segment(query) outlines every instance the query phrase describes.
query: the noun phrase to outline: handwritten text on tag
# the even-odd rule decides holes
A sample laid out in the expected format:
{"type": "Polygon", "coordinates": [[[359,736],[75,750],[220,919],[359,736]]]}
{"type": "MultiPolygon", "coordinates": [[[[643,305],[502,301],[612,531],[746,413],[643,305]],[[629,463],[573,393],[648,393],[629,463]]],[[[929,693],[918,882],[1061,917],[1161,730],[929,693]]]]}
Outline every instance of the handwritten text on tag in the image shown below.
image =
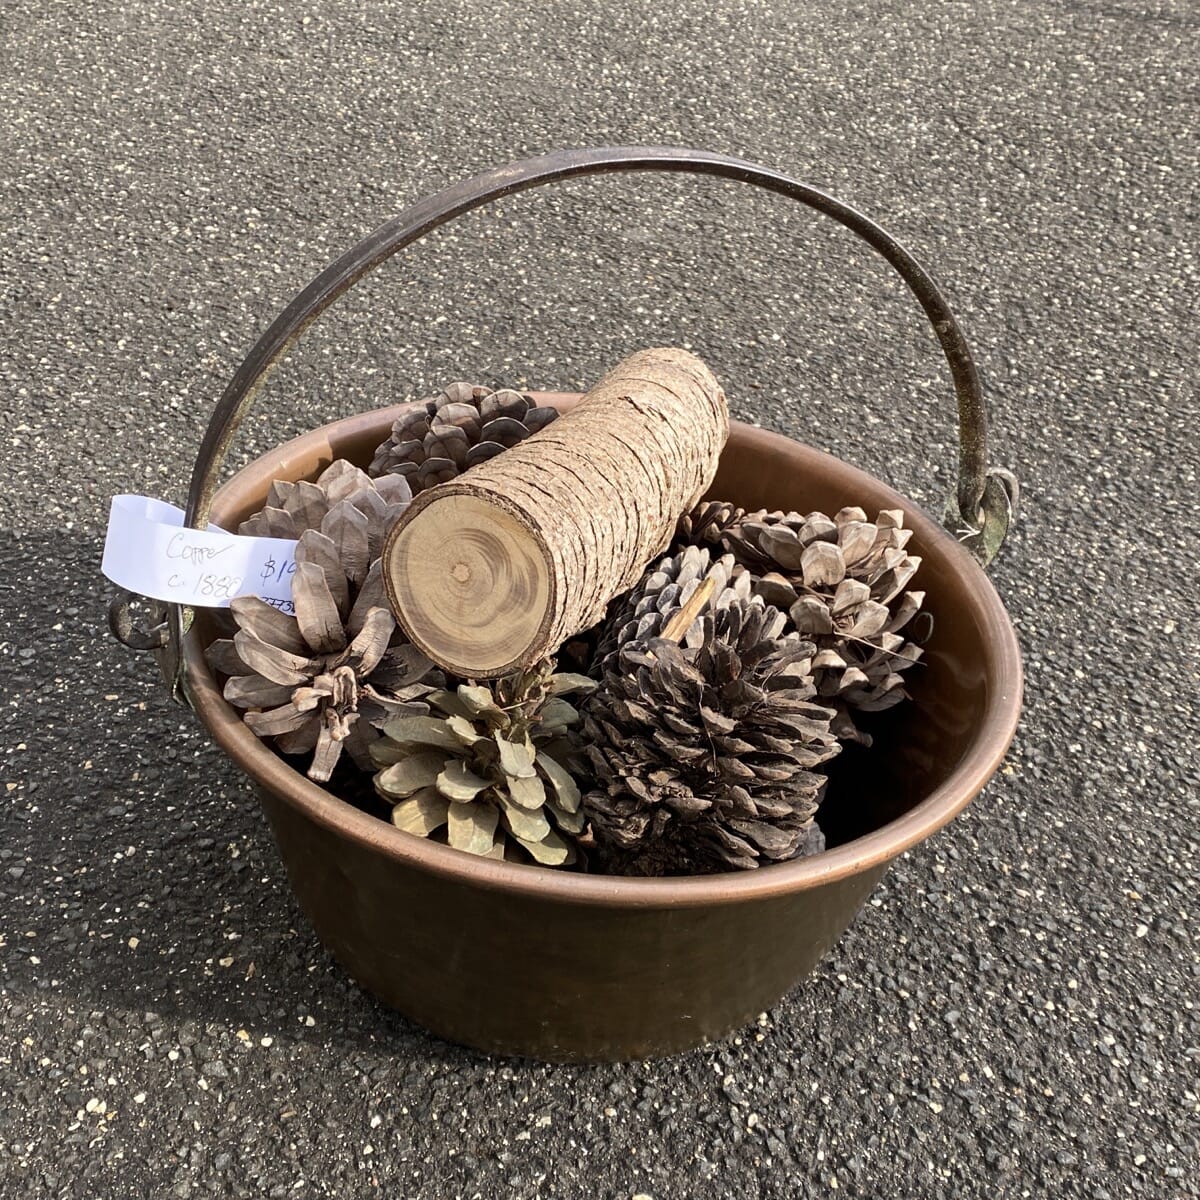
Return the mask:
{"type": "Polygon", "coordinates": [[[102,567],[105,576],[131,592],[169,602],[207,607],[226,607],[235,596],[257,595],[286,613],[293,614],[291,580],[296,568],[294,540],[236,535],[210,525],[208,532],[183,527],[184,513],[173,505],[145,497],[122,495],[112,499],[102,567]]]}

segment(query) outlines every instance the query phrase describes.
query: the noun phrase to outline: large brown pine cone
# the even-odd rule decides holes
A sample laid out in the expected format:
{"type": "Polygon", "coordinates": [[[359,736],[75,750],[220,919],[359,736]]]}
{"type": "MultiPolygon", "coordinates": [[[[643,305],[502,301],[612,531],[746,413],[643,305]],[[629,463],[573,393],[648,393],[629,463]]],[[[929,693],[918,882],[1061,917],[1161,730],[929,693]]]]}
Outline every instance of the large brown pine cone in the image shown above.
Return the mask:
{"type": "MultiPolygon", "coordinates": [[[[394,718],[428,713],[427,695],[443,685],[445,679],[416,648],[402,642],[387,602],[378,561],[356,583],[344,568],[332,538],[312,528],[299,536],[292,592],[296,616],[289,616],[256,597],[235,598],[229,607],[238,630],[232,639],[212,642],[206,655],[213,669],[228,677],[224,686],[224,699],[244,712],[244,720],[259,738],[270,739],[285,754],[313,754],[307,775],[316,781],[328,781],[344,748],[364,771],[373,769],[369,746],[380,737],[378,729],[394,718]]],[[[361,553],[366,554],[365,531],[361,553]]]]}
{"type": "Polygon", "coordinates": [[[816,703],[811,671],[814,646],[794,633],[784,636],[785,615],[757,600],[735,602],[702,617],[702,642],[691,649],[662,638],[626,642],[608,662],[599,688],[584,704],[584,740],[597,785],[584,800],[599,869],[621,874],[702,874],[781,861],[824,848],[814,817],[826,778],[815,770],[841,749],[829,726],[833,711],[816,703]]]}
{"type": "Polygon", "coordinates": [[[369,557],[365,567],[380,555],[383,541],[392,522],[404,512],[412,498],[412,491],[407,481],[399,476],[375,480],[345,459],[337,459],[314,482],[273,481],[265,507],[242,523],[237,531],[244,535],[297,539],[308,529],[327,529],[331,521],[340,529],[352,528],[362,532],[369,557]]]}

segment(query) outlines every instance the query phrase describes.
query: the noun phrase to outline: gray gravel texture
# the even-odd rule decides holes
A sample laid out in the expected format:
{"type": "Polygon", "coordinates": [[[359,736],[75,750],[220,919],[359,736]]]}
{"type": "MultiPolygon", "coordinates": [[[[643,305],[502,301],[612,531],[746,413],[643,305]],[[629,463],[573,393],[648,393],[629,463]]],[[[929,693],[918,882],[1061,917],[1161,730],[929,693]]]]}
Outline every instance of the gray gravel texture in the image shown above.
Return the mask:
{"type": "MultiPolygon", "coordinates": [[[[8,413],[0,513],[0,652],[5,680],[0,871],[0,1195],[17,1197],[357,1196],[452,1197],[1198,1197],[1197,837],[1196,430],[1197,16],[1187,1],[733,4],[270,2],[8,3],[4,5],[0,102],[2,385],[8,413]],[[726,1043],[660,1063],[569,1068],[487,1059],[431,1038],[348,983],[304,925],[249,790],[140,660],[107,638],[98,566],[109,495],[132,490],[179,502],[210,407],[249,345],[291,296],[336,254],[412,200],[484,167],[564,145],[679,143],[737,153],[820,184],[878,218],[930,265],[965,322],[994,411],[993,462],[1016,469],[1025,485],[1025,518],[992,574],[1022,637],[1030,687],[1022,728],[1000,775],[960,820],[900,861],[823,965],[756,1025],[726,1043]]],[[[242,460],[315,423],[463,379],[576,390],[635,347],[681,341],[705,355],[740,414],[853,460],[934,511],[952,484],[954,445],[948,379],[928,329],[890,271],[830,223],[781,200],[710,180],[585,180],[514,198],[472,215],[382,269],[315,328],[273,380],[237,447],[242,460]]]]}

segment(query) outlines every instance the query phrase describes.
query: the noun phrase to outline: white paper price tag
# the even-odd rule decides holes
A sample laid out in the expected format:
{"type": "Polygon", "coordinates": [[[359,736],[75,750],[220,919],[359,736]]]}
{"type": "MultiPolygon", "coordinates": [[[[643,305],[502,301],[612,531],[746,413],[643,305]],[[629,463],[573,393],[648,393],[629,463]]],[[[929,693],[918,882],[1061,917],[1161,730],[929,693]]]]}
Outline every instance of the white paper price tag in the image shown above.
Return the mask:
{"type": "Polygon", "coordinates": [[[292,607],[292,577],[295,571],[295,540],[235,535],[211,525],[207,532],[184,527],[184,512],[172,505],[146,497],[123,495],[112,499],[102,566],[103,575],[120,586],[141,595],[175,603],[205,607],[226,607],[236,596],[256,595],[291,615],[292,607]]]}

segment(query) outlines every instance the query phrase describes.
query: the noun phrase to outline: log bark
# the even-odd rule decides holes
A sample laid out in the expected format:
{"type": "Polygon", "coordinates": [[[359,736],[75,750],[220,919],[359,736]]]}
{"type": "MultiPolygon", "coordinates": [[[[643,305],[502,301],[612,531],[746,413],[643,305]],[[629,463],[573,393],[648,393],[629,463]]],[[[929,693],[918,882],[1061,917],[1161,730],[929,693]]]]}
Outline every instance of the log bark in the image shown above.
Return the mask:
{"type": "Polygon", "coordinates": [[[464,678],[490,678],[524,668],[555,652],[565,640],[601,621],[610,600],[634,585],[648,562],[667,547],[679,518],[710,486],[729,430],[725,394],[701,360],[681,349],[664,348],[637,352],[608,373],[573,410],[521,443],[454,480],[419,494],[388,536],[383,553],[383,572],[391,605],[402,628],[414,644],[445,670],[464,678]]]}

